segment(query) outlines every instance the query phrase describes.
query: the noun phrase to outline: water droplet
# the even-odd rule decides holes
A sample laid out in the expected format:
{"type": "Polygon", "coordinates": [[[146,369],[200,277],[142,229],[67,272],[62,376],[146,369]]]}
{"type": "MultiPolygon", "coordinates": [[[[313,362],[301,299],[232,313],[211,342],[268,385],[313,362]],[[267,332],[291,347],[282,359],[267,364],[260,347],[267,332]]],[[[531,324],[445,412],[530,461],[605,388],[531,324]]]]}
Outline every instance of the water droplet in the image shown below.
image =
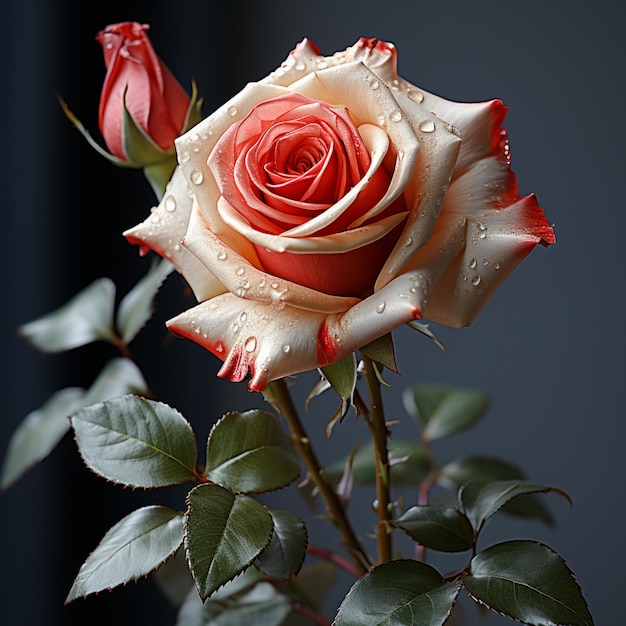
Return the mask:
{"type": "Polygon", "coordinates": [[[271,285],[272,289],[278,289],[278,283],[274,282],[271,285]]]}
{"type": "Polygon", "coordinates": [[[482,264],[483,262],[484,267],[485,266],[489,265],[489,261],[487,259],[483,259],[482,264]]]}
{"type": "Polygon", "coordinates": [[[495,270],[499,270],[500,268],[500,264],[496,262],[492,266],[495,270]]]}
{"type": "Polygon", "coordinates": [[[166,210],[169,212],[172,212],[176,210],[176,200],[172,195],[168,195],[165,199],[164,205],[166,210]]]}
{"type": "Polygon", "coordinates": [[[264,288],[266,284],[266,280],[265,279],[261,279],[259,283],[259,287],[264,288]]]}
{"type": "Polygon", "coordinates": [[[190,179],[193,184],[198,185],[202,184],[203,180],[203,175],[201,171],[197,169],[194,169],[190,174],[190,179]]]}
{"type": "Polygon", "coordinates": [[[246,321],[248,316],[246,311],[244,311],[240,314],[239,319],[240,317],[240,321],[244,322],[246,321]]]}
{"type": "Polygon", "coordinates": [[[219,260],[225,260],[227,257],[226,251],[222,250],[218,253],[217,258],[219,260]]]}
{"type": "Polygon", "coordinates": [[[406,240],[405,245],[407,247],[411,247],[413,244],[413,238],[410,237],[406,240]]]}
{"type": "Polygon", "coordinates": [[[156,224],[160,222],[160,216],[157,212],[153,212],[151,215],[150,219],[151,223],[152,223],[156,224]]]}
{"type": "Polygon", "coordinates": [[[325,69],[328,67],[328,63],[326,59],[322,59],[317,61],[317,68],[320,69],[325,69]]]}
{"type": "Polygon", "coordinates": [[[401,120],[402,118],[402,112],[398,109],[394,109],[390,114],[390,118],[393,122],[397,122],[401,120]]]}
{"type": "Polygon", "coordinates": [[[257,341],[256,337],[252,336],[251,336],[246,339],[246,340],[244,344],[244,348],[247,352],[251,353],[255,350],[257,345],[257,341]]]}
{"type": "Polygon", "coordinates": [[[469,267],[472,269],[475,269],[477,266],[477,262],[475,258],[472,258],[469,263],[469,267]]]}
{"type": "Polygon", "coordinates": [[[288,353],[290,351],[291,347],[289,344],[285,344],[282,348],[282,350],[284,353],[288,353]]]}
{"type": "Polygon", "coordinates": [[[385,121],[385,117],[383,114],[379,114],[377,117],[377,121],[378,125],[383,126],[385,125],[386,119],[385,121]]]}
{"type": "Polygon", "coordinates": [[[240,276],[244,274],[245,270],[243,267],[238,267],[236,271],[236,275],[240,276]]]}
{"type": "Polygon", "coordinates": [[[223,343],[219,342],[215,345],[215,351],[219,353],[223,353],[225,348],[224,347],[223,343]]]}
{"type": "Polygon", "coordinates": [[[214,310],[218,308],[218,304],[213,302],[209,306],[209,310],[213,311],[214,310]]]}
{"type": "Polygon", "coordinates": [[[384,311],[386,306],[386,302],[384,301],[383,301],[379,303],[376,308],[376,312],[381,315],[384,311]]]}
{"type": "Polygon", "coordinates": [[[374,90],[375,90],[379,89],[380,85],[380,83],[376,80],[375,80],[370,83],[370,88],[374,90]]]}
{"type": "Polygon", "coordinates": [[[228,115],[231,117],[233,117],[237,115],[237,108],[234,106],[232,106],[228,108],[228,115]]]}
{"type": "Polygon", "coordinates": [[[296,63],[294,67],[297,71],[304,71],[306,68],[306,66],[304,62],[300,61],[296,63]]]}
{"type": "Polygon", "coordinates": [[[471,281],[473,286],[477,286],[480,284],[481,280],[480,276],[474,276],[471,281]]]}
{"type": "Polygon", "coordinates": [[[408,89],[407,91],[407,95],[411,101],[418,103],[422,103],[424,99],[424,95],[419,91],[412,89],[408,89]]]}
{"type": "Polygon", "coordinates": [[[421,122],[418,127],[420,131],[424,132],[425,133],[429,133],[434,132],[435,128],[435,124],[434,124],[433,120],[428,119],[421,122]]]}

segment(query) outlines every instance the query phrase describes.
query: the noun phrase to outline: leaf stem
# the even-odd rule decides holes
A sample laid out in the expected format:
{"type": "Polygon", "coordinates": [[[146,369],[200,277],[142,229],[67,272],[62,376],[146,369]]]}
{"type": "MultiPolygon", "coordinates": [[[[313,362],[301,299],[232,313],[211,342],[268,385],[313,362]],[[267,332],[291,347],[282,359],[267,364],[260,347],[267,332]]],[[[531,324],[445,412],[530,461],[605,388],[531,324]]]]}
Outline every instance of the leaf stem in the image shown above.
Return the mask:
{"type": "Polygon", "coordinates": [[[376,510],[378,521],[376,534],[379,564],[392,559],[391,519],[392,511],[389,477],[389,462],[387,442],[389,434],[385,421],[380,382],[376,372],[374,362],[362,353],[364,367],[363,371],[367,382],[370,399],[370,409],[369,419],[366,419],[372,435],[375,454],[376,476],[376,489],[377,499],[376,510]]]}
{"type": "Polygon", "coordinates": [[[351,562],[340,555],[327,549],[316,546],[310,545],[307,548],[307,553],[313,556],[325,560],[338,566],[357,579],[361,577],[362,573],[361,569],[355,567],[351,562]]]}
{"type": "Polygon", "coordinates": [[[331,520],[340,532],[347,549],[357,570],[362,574],[368,571],[370,562],[355,533],[347,516],[343,503],[329,481],[328,475],[321,465],[312,447],[311,442],[301,422],[286,383],[283,378],[268,384],[267,390],[287,422],[293,444],[306,466],[309,476],[316,486],[325,502],[331,520]]]}

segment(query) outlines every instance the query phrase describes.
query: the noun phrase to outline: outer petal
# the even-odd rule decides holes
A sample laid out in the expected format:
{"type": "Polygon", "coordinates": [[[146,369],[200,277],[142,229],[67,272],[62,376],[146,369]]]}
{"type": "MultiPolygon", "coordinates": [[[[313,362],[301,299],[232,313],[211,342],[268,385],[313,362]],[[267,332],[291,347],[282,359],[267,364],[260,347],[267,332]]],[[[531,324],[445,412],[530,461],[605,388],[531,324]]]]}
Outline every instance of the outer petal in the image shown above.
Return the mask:
{"type": "MultiPolygon", "coordinates": [[[[425,316],[439,323],[454,327],[470,325],[504,280],[536,245],[555,242],[554,234],[536,200],[535,195],[520,198],[507,208],[487,210],[477,217],[468,216],[462,250],[437,284],[429,298],[425,311],[425,316]]],[[[415,263],[423,263],[419,256],[415,263]]],[[[445,227],[441,226],[440,231],[445,231],[445,227]]],[[[431,247],[430,253],[435,253],[431,247]]]]}
{"type": "Polygon", "coordinates": [[[168,184],[164,195],[159,205],[152,209],[150,216],[142,223],[126,231],[124,235],[130,243],[140,245],[142,254],[151,249],[171,261],[182,274],[190,285],[197,299],[203,301],[225,291],[224,287],[198,259],[180,244],[186,231],[193,205],[193,198],[181,170],[177,168],[168,184]]]}
{"type": "Polygon", "coordinates": [[[223,360],[224,364],[218,375],[235,382],[243,380],[250,372],[249,388],[254,391],[261,390],[271,380],[324,366],[336,361],[404,323],[421,317],[420,308],[424,295],[424,286],[416,275],[404,275],[391,283],[384,289],[357,304],[344,313],[327,314],[295,308],[282,303],[255,302],[243,299],[229,293],[218,296],[185,312],[168,322],[168,327],[176,333],[197,342],[223,360]]]}

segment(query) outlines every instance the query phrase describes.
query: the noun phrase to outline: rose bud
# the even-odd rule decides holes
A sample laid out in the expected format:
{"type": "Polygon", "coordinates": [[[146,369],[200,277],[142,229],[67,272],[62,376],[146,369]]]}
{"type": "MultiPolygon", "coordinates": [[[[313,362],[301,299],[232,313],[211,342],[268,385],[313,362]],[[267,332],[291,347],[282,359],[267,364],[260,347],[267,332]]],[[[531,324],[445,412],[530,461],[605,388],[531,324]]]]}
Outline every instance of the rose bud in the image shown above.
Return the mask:
{"type": "Polygon", "coordinates": [[[503,122],[507,110],[499,100],[469,104],[446,101],[411,84],[397,75],[395,46],[371,39],[360,39],[355,45],[330,57],[321,56],[316,46],[304,39],[277,70],[258,83],[252,83],[176,142],[179,164],[159,205],[143,223],[125,233],[128,240],[170,259],[188,281],[200,303],[167,323],[175,333],[196,341],[224,361],[219,375],[236,382],[251,374],[250,389],[261,390],[270,380],[332,364],[402,325],[423,317],[454,328],[470,324],[506,277],[537,244],[549,245],[556,237],[534,195],[519,196],[503,122]]]}
{"type": "Polygon", "coordinates": [[[191,100],[183,88],[156,54],[146,31],[150,27],[134,22],[125,22],[108,26],[97,34],[96,39],[102,45],[107,72],[102,90],[99,109],[99,128],[107,146],[112,154],[123,160],[143,166],[153,162],[161,154],[171,152],[175,140],[185,129],[191,100]],[[131,122],[136,128],[128,128],[131,122]]]}

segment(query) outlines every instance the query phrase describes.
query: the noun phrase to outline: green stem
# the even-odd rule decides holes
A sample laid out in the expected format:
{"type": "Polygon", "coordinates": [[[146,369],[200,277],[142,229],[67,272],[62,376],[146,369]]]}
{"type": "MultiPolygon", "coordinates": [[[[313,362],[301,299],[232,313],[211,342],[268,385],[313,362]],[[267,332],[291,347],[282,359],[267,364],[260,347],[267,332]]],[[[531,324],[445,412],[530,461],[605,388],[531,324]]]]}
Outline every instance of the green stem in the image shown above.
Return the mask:
{"type": "Polygon", "coordinates": [[[357,537],[347,517],[345,508],[341,500],[331,484],[312,447],[311,442],[301,422],[286,384],[283,378],[269,383],[268,387],[269,394],[278,406],[288,425],[292,441],[297,451],[303,460],[310,476],[325,502],[331,520],[340,532],[346,547],[355,565],[360,573],[366,573],[369,568],[369,560],[357,537]]]}
{"type": "Polygon", "coordinates": [[[389,462],[387,442],[389,434],[385,421],[380,382],[373,361],[363,354],[364,374],[367,382],[370,398],[370,414],[367,422],[371,430],[375,454],[376,472],[376,484],[377,502],[376,511],[378,520],[376,533],[379,564],[392,559],[392,544],[391,533],[392,505],[390,493],[389,474],[389,462]]]}

